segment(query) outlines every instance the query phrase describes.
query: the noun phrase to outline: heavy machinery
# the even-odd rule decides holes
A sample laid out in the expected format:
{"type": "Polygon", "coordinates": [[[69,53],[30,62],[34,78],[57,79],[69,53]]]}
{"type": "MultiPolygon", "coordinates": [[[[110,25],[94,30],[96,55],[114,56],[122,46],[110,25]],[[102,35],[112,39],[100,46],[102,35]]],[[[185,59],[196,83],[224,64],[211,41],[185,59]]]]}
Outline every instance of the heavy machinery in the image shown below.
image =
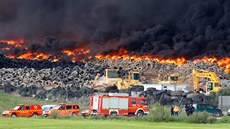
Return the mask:
{"type": "Polygon", "coordinates": [[[206,92],[208,94],[211,92],[218,92],[220,90],[221,86],[221,84],[218,77],[217,76],[214,72],[212,72],[205,70],[197,70],[193,69],[192,74],[193,74],[194,86],[194,90],[197,94],[198,93],[202,91],[206,92]],[[208,82],[207,82],[204,90],[200,87],[199,82],[201,78],[207,78],[208,80],[208,82]]]}
{"type": "Polygon", "coordinates": [[[100,87],[98,88],[103,89],[109,86],[116,86],[118,90],[125,89],[126,89],[130,87],[130,86],[137,85],[141,83],[140,80],[140,73],[135,71],[129,71],[125,76],[121,77],[120,75],[120,71],[117,69],[105,69],[104,75],[100,77],[100,74],[97,74],[94,81],[93,80],[94,88],[98,89],[96,88],[100,87]]]}
{"type": "Polygon", "coordinates": [[[172,74],[159,74],[158,77],[158,83],[161,84],[181,84],[182,83],[180,79],[179,80],[180,75],[176,73],[172,74]]]}

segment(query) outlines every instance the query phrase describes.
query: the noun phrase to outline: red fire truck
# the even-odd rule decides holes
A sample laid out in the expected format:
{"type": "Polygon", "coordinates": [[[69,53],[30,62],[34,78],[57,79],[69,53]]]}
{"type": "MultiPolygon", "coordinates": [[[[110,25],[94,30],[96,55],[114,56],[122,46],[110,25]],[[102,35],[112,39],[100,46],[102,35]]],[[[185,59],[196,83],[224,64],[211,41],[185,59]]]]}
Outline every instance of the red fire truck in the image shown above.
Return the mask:
{"type": "Polygon", "coordinates": [[[90,105],[90,109],[88,110],[83,111],[82,114],[84,116],[95,115],[99,114],[108,116],[109,115],[117,115],[124,116],[133,115],[142,116],[146,114],[148,114],[148,109],[147,98],[141,97],[132,97],[127,95],[129,94],[114,93],[113,94],[101,95],[95,95],[91,96],[90,105]]]}

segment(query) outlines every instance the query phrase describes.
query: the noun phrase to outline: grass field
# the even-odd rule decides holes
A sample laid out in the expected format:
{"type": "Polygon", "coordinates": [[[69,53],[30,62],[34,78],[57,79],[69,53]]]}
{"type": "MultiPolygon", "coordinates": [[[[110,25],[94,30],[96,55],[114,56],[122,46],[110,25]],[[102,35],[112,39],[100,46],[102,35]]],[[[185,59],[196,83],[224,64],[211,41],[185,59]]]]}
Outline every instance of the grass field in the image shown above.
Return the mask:
{"type": "Polygon", "coordinates": [[[78,119],[56,119],[26,118],[4,118],[0,117],[0,128],[3,129],[214,129],[218,128],[219,129],[228,129],[230,128],[230,124],[197,124],[179,123],[173,122],[167,123],[147,122],[130,121],[112,120],[98,120],[78,119]]]}
{"type": "MultiPolygon", "coordinates": [[[[49,104],[57,104],[65,102],[63,100],[61,101],[54,101],[48,100],[50,101],[44,100],[43,100],[36,98],[31,98],[19,96],[14,94],[10,94],[4,93],[0,91],[0,112],[1,114],[4,110],[8,110],[13,108],[19,104],[27,104],[25,105],[34,104],[38,104],[42,106],[42,105],[49,104]]],[[[81,108],[81,110],[83,110],[89,107],[89,101],[84,102],[86,101],[83,99],[79,99],[79,101],[74,103],[77,103],[81,108]]]]}
{"type": "Polygon", "coordinates": [[[1,113],[5,110],[11,109],[18,105],[19,104],[40,104],[38,105],[49,104],[53,103],[55,102],[42,100],[37,99],[33,99],[19,96],[15,95],[12,95],[5,93],[0,92],[0,113],[1,113]]]}

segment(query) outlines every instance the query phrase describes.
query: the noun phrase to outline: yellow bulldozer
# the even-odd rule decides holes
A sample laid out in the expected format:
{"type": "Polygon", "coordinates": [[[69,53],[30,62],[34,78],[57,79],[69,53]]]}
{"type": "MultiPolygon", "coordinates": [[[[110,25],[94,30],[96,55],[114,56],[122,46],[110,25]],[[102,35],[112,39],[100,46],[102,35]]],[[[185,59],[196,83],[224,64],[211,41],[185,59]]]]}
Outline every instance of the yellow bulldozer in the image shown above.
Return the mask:
{"type": "Polygon", "coordinates": [[[104,74],[102,77],[100,74],[99,75],[98,73],[93,82],[93,87],[94,89],[98,89],[102,90],[106,88],[106,87],[113,86],[113,87],[116,86],[118,90],[127,89],[131,86],[141,84],[140,77],[140,73],[136,71],[130,71],[123,77],[121,77],[119,73],[120,71],[117,69],[105,69],[104,74]]]}
{"type": "Polygon", "coordinates": [[[174,74],[159,74],[158,77],[158,83],[161,84],[182,84],[182,81],[180,79],[180,75],[176,73],[172,73],[174,74]]]}

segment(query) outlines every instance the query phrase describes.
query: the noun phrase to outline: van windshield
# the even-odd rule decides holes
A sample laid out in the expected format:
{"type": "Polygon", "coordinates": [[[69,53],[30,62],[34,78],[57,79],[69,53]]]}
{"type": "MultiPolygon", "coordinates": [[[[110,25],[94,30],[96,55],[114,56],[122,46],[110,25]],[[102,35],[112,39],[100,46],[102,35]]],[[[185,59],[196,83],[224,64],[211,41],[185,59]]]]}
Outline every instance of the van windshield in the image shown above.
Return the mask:
{"type": "Polygon", "coordinates": [[[17,110],[21,107],[19,106],[17,106],[13,108],[13,110],[17,110]]]}

